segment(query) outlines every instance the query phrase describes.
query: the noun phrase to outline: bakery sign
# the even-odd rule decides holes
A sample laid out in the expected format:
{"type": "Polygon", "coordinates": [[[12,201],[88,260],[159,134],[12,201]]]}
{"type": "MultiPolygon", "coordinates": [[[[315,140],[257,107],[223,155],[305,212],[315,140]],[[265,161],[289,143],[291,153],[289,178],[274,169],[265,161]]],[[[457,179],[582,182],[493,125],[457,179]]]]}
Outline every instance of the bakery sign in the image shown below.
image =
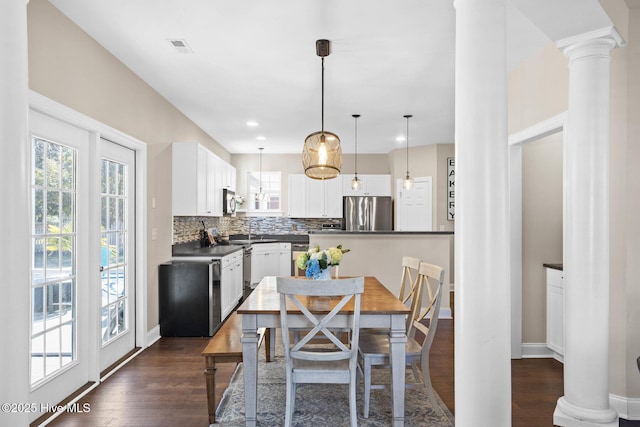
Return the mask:
{"type": "Polygon", "coordinates": [[[455,157],[448,157],[447,160],[447,204],[448,220],[453,221],[455,213],[455,157]]]}

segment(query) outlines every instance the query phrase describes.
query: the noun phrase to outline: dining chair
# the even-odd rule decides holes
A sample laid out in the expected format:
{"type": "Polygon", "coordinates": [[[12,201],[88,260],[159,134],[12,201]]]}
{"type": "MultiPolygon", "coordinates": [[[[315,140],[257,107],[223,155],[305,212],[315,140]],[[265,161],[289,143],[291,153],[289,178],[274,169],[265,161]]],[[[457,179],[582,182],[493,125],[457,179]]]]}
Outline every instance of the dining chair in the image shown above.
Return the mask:
{"type": "Polygon", "coordinates": [[[408,256],[403,256],[402,261],[402,269],[401,286],[398,297],[405,304],[410,301],[417,278],[418,271],[421,260],[417,258],[408,256]],[[405,297],[405,291],[407,294],[405,297]]]}
{"type": "Polygon", "coordinates": [[[352,426],[357,426],[356,396],[357,358],[359,335],[360,304],[361,296],[364,290],[364,277],[324,280],[321,285],[314,281],[285,277],[276,277],[277,290],[280,295],[280,312],[285,361],[286,383],[286,405],[285,426],[291,426],[294,409],[297,384],[305,383],[326,384],[349,384],[350,421],[352,426]],[[351,331],[349,342],[342,342],[329,326],[340,311],[353,299],[353,312],[349,319],[351,331]],[[315,297],[325,297],[336,298],[336,305],[327,313],[312,313],[304,303],[315,297]],[[304,316],[305,324],[311,328],[298,342],[290,343],[290,331],[292,326],[300,326],[300,314],[289,313],[287,309],[288,303],[291,309],[291,302],[304,316]],[[320,345],[311,342],[317,337],[326,338],[330,343],[320,345]]]}
{"type": "MultiPolygon", "coordinates": [[[[421,262],[419,266],[415,289],[410,313],[411,324],[407,333],[406,354],[406,364],[411,370],[414,382],[406,382],[406,388],[413,388],[424,387],[427,391],[429,399],[434,409],[440,414],[440,408],[436,401],[430,378],[429,367],[429,352],[437,328],[438,318],[441,303],[442,289],[444,278],[444,269],[436,265],[421,262]],[[423,295],[427,296],[428,305],[423,310],[421,306],[423,295]],[[423,340],[416,339],[417,330],[423,335],[423,340]],[[428,327],[423,321],[429,314],[429,322],[428,327]]],[[[366,419],[369,414],[371,390],[384,388],[388,384],[372,384],[372,372],[374,368],[390,368],[390,346],[388,336],[377,334],[361,334],[359,346],[359,367],[358,380],[362,374],[364,378],[364,407],[363,414],[366,419]]]]}

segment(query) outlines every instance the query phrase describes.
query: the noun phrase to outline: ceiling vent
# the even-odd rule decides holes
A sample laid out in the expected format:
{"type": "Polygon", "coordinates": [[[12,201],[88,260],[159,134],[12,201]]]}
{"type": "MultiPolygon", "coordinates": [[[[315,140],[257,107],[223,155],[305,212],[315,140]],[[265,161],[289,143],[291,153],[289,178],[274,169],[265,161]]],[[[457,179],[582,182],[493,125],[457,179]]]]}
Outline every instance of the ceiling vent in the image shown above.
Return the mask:
{"type": "Polygon", "coordinates": [[[185,39],[169,39],[168,41],[174,49],[175,50],[180,53],[193,53],[193,51],[190,47],[185,39]]]}

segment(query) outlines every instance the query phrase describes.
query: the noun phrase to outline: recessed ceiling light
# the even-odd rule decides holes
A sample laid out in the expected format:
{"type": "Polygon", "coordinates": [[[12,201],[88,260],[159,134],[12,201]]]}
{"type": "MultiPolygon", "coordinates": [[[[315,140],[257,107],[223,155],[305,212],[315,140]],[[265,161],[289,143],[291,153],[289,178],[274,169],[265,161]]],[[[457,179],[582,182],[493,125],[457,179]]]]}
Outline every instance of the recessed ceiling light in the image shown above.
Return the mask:
{"type": "Polygon", "coordinates": [[[395,139],[396,142],[404,142],[406,140],[404,136],[397,136],[395,139]]]}
{"type": "Polygon", "coordinates": [[[254,121],[247,121],[246,124],[248,127],[255,127],[259,125],[258,122],[254,121]]]}
{"type": "Polygon", "coordinates": [[[257,136],[256,139],[257,140],[261,141],[266,140],[266,137],[264,136],[257,136]]]}

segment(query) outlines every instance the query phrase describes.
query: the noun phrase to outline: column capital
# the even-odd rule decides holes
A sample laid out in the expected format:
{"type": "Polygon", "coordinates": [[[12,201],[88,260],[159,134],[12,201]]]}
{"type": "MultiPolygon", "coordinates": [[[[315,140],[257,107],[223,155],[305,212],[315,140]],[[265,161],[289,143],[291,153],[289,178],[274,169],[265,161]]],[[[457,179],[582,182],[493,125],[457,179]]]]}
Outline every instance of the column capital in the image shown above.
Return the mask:
{"type": "Polygon", "coordinates": [[[557,47],[562,50],[565,55],[571,60],[582,58],[587,56],[600,55],[606,54],[608,57],[611,50],[618,47],[623,47],[627,44],[614,26],[593,31],[562,39],[556,42],[557,47]]]}

